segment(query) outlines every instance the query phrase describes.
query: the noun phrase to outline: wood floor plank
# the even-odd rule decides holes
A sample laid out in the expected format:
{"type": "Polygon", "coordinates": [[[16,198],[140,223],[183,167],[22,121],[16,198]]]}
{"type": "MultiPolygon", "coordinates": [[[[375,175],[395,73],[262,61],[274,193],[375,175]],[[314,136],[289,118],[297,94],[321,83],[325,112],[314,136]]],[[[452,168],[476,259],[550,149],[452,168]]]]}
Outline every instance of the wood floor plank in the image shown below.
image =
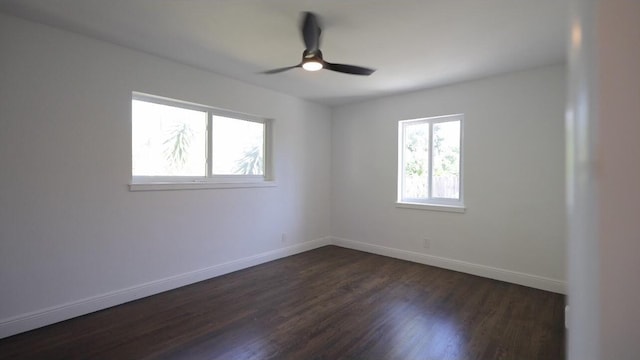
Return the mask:
{"type": "Polygon", "coordinates": [[[419,359],[563,359],[565,354],[564,296],[552,293],[442,269],[333,246],[327,246],[80,317],[0,340],[0,359],[419,359]]]}

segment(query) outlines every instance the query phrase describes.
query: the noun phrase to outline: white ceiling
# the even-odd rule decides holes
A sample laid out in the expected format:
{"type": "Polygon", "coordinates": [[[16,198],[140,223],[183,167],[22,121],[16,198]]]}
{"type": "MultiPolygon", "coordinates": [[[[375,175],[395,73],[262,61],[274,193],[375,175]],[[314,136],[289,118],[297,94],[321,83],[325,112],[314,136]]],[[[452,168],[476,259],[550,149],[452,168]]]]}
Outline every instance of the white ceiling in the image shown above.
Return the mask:
{"type": "Polygon", "coordinates": [[[565,61],[565,36],[568,19],[568,0],[191,0],[0,0],[0,11],[143,51],[260,86],[329,105],[336,105],[364,99],[480,78],[506,72],[565,61]],[[319,16],[323,28],[321,46],[326,61],[376,68],[377,72],[368,77],[341,74],[325,70],[313,73],[298,69],[274,75],[259,74],[260,71],[299,63],[304,47],[298,27],[302,11],[312,11],[319,16]]]}

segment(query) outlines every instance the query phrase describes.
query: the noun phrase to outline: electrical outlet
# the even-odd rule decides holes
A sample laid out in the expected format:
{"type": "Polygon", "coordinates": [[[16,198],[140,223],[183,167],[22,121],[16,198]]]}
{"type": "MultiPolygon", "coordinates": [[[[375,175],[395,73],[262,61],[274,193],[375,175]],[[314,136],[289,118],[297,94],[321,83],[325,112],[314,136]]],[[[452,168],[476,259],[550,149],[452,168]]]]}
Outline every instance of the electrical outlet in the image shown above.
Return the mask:
{"type": "Polygon", "coordinates": [[[431,241],[430,239],[426,238],[424,238],[423,241],[423,245],[424,249],[430,249],[431,241]]]}
{"type": "Polygon", "coordinates": [[[281,237],[281,241],[283,244],[287,243],[287,237],[285,233],[282,233],[281,237]]]}

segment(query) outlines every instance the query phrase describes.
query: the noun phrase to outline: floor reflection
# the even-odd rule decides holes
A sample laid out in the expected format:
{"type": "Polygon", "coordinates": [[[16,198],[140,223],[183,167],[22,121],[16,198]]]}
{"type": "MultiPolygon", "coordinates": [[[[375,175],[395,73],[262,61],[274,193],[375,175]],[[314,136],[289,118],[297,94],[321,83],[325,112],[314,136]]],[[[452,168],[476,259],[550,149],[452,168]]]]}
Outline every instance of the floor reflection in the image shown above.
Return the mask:
{"type": "Polygon", "coordinates": [[[389,354],[391,358],[406,359],[424,359],[463,358],[465,353],[465,346],[466,342],[464,328],[460,325],[455,317],[448,317],[440,313],[428,312],[422,307],[407,301],[396,301],[388,307],[391,329],[387,332],[392,338],[389,354]]]}

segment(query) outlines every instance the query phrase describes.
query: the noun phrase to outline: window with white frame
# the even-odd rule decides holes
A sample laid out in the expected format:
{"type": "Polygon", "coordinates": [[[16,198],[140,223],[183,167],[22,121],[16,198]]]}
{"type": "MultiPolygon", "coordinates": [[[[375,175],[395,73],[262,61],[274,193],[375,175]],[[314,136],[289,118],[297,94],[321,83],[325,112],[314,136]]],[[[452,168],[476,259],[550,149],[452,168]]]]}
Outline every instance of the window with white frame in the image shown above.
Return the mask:
{"type": "Polygon", "coordinates": [[[462,154],[463,114],[399,121],[398,203],[403,204],[463,208],[462,175],[462,154]]]}
{"type": "MultiPolygon", "coordinates": [[[[242,184],[266,182],[270,180],[269,165],[270,120],[250,115],[237,113],[185,102],[137,93],[132,94],[132,189],[138,184],[201,184],[195,188],[207,187],[206,184],[242,184]]],[[[148,188],[135,188],[143,191],[148,188]]]]}

